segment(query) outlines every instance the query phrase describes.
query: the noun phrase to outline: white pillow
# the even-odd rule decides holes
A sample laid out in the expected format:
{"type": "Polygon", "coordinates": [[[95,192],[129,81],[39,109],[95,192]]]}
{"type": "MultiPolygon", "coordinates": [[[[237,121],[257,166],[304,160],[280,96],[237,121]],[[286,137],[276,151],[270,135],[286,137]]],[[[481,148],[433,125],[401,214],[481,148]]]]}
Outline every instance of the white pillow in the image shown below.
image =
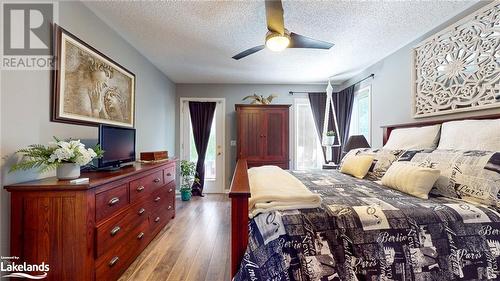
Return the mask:
{"type": "Polygon", "coordinates": [[[457,150],[472,150],[495,151],[500,151],[500,119],[496,119],[492,120],[473,120],[453,121],[442,123],[442,130],[438,148],[444,150],[448,149],[457,150]]]}
{"type": "Polygon", "coordinates": [[[439,138],[440,125],[433,125],[430,126],[394,129],[391,133],[389,139],[383,148],[391,150],[412,149],[435,149],[437,145],[439,138]]]}
{"type": "Polygon", "coordinates": [[[435,169],[423,167],[415,166],[407,162],[394,162],[392,165],[381,179],[382,185],[392,188],[423,199],[428,199],[428,195],[434,184],[440,176],[440,171],[435,169]]]}

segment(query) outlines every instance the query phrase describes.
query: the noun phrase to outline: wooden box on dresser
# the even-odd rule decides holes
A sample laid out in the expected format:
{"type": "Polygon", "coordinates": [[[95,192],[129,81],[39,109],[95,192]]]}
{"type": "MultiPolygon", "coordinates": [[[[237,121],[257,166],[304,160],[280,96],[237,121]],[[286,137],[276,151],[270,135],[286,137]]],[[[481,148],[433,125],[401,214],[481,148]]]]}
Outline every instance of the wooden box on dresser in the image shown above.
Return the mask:
{"type": "Polygon", "coordinates": [[[275,165],[285,169],[289,169],[289,109],[291,105],[256,105],[236,104],[235,107],[237,118],[237,159],[247,159],[248,168],[265,165],[275,165]]]}
{"type": "Polygon", "coordinates": [[[137,164],[115,171],[82,173],[82,177],[91,178],[89,183],[76,185],[50,178],[7,186],[5,187],[11,194],[11,255],[21,257],[17,262],[35,264],[43,262],[51,267],[45,280],[78,280],[87,281],[91,280],[106,281],[116,280],[166,224],[175,217],[175,186],[176,160],[171,160],[157,164],[137,164]]]}

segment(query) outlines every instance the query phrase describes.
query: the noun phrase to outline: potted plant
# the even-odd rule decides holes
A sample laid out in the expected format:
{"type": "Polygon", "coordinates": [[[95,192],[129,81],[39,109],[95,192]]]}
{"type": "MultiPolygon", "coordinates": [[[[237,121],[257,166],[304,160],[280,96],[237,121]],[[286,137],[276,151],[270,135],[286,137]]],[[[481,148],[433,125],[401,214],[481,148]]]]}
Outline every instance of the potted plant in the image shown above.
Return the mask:
{"type": "Polygon", "coordinates": [[[331,130],[329,131],[327,131],[326,135],[323,140],[323,146],[333,146],[335,141],[335,131],[331,130]]]}
{"type": "Polygon", "coordinates": [[[192,198],[191,197],[192,186],[194,183],[200,181],[195,177],[196,169],[196,163],[185,160],[182,160],[180,165],[181,169],[181,175],[182,179],[180,188],[181,196],[182,201],[188,201],[192,198]]]}
{"type": "Polygon", "coordinates": [[[20,149],[16,153],[22,154],[22,160],[10,167],[9,173],[18,170],[27,170],[35,168],[38,168],[41,173],[54,169],[56,169],[57,178],[61,180],[66,180],[75,179],[80,177],[80,167],[86,165],[92,161],[93,159],[102,157],[104,152],[98,144],[93,148],[86,149],[84,144],[81,143],[80,140],[60,140],[54,136],[54,142],[50,142],[48,146],[40,145],[39,144],[31,145],[26,148],[20,149]]]}

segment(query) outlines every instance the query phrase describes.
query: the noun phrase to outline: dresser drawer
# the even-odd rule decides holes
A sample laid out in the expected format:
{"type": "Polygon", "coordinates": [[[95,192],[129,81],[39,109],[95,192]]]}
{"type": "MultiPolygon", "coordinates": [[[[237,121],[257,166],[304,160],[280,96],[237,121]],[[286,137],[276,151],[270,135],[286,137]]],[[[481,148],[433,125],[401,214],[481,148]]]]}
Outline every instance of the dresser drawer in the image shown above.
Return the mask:
{"type": "Polygon", "coordinates": [[[97,222],[101,221],[110,217],[114,214],[126,207],[129,203],[128,196],[128,184],[124,184],[119,186],[103,192],[99,193],[95,196],[96,210],[96,220],[97,222]]]}
{"type": "Polygon", "coordinates": [[[150,200],[149,201],[153,212],[157,212],[161,210],[162,209],[168,210],[173,208],[173,201],[175,194],[173,191],[169,192],[169,190],[173,188],[168,188],[168,186],[166,186],[155,192],[153,194],[150,200]]]}
{"type": "Polygon", "coordinates": [[[96,280],[117,280],[120,276],[135,259],[138,254],[143,250],[150,240],[148,238],[151,234],[149,231],[150,228],[147,219],[144,222],[134,228],[124,237],[124,241],[116,246],[107,251],[100,257],[96,260],[96,280]]]}
{"type": "Polygon", "coordinates": [[[175,180],[176,168],[175,166],[172,166],[163,170],[164,180],[165,183],[170,183],[170,182],[175,180]]]}
{"type": "Polygon", "coordinates": [[[159,187],[164,185],[163,171],[159,171],[134,181],[130,182],[130,200],[132,203],[138,201],[139,199],[147,197],[159,187]]]}
{"type": "Polygon", "coordinates": [[[120,214],[107,221],[103,224],[97,227],[96,236],[96,241],[97,245],[96,250],[97,257],[101,256],[105,252],[119,243],[124,242],[124,238],[138,225],[148,220],[149,215],[151,212],[152,207],[146,203],[148,202],[142,202],[144,203],[132,205],[124,214],[120,214]]]}
{"type": "Polygon", "coordinates": [[[150,231],[152,235],[156,235],[171,219],[170,211],[166,208],[161,208],[151,214],[149,224],[150,222],[150,231]]]}

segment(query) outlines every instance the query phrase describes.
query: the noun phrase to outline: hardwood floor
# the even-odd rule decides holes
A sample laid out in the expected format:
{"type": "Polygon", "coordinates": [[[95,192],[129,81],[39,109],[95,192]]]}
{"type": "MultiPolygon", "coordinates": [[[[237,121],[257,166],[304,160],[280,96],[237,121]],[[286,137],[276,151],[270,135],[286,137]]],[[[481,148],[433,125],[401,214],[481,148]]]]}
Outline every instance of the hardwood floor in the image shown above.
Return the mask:
{"type": "Polygon", "coordinates": [[[121,277],[118,281],[204,281],[221,281],[230,280],[230,200],[226,194],[207,195],[203,198],[193,197],[191,201],[185,202],[176,197],[176,217],[157,236],[121,277]]]}

